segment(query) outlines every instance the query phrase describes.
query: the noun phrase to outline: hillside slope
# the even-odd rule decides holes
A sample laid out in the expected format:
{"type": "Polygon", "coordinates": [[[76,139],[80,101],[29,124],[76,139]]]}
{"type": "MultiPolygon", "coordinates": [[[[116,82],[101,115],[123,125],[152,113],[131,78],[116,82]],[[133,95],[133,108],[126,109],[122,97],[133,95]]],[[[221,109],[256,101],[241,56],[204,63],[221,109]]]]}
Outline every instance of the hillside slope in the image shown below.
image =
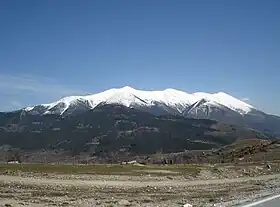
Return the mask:
{"type": "Polygon", "coordinates": [[[168,115],[156,116],[149,113],[119,105],[102,105],[90,111],[74,115],[65,116],[51,115],[30,115],[24,111],[20,111],[9,113],[0,113],[0,145],[8,145],[26,150],[55,149],[60,149],[76,154],[80,152],[86,152],[92,155],[104,155],[112,153],[127,154],[150,154],[158,152],[178,152],[186,150],[201,149],[208,149],[217,148],[232,143],[236,140],[250,138],[268,138],[267,136],[257,131],[242,127],[224,124],[209,120],[188,119],[180,116],[174,116],[168,115]]]}

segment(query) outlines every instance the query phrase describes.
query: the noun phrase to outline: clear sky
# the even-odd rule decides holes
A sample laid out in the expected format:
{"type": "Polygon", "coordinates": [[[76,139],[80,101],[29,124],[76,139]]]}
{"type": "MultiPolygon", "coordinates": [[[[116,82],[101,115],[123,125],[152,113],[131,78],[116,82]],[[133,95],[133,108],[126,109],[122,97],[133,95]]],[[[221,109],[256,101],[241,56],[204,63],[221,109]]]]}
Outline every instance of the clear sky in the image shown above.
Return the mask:
{"type": "Polygon", "coordinates": [[[149,90],[171,88],[179,89],[189,92],[218,92],[222,91],[244,100],[266,112],[280,115],[280,0],[167,0],[141,0],[137,1],[127,0],[81,0],[39,0],[0,0],[0,111],[9,110],[35,104],[52,102],[64,96],[100,92],[108,88],[129,85],[135,88],[149,90]]]}

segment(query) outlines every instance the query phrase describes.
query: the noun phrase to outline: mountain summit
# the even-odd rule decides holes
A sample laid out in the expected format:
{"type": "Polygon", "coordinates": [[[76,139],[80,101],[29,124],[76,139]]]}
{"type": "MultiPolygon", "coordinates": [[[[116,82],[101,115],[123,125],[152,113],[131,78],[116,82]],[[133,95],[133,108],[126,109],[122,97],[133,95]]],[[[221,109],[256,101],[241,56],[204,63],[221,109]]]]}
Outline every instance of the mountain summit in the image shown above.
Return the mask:
{"type": "Polygon", "coordinates": [[[173,89],[166,89],[162,91],[144,91],[135,89],[129,86],[126,86],[121,88],[113,88],[97,94],[82,96],[71,96],[63,98],[62,99],[52,103],[39,105],[25,108],[26,111],[34,112],[42,114],[58,114],[62,115],[66,113],[70,113],[85,109],[92,109],[101,104],[119,104],[128,107],[145,108],[149,108],[161,106],[166,108],[165,111],[173,111],[180,114],[184,112],[188,107],[205,99],[205,104],[219,107],[221,106],[226,107],[240,114],[246,114],[256,108],[225,93],[221,92],[212,94],[208,93],[197,93],[189,94],[185,92],[173,89]]]}

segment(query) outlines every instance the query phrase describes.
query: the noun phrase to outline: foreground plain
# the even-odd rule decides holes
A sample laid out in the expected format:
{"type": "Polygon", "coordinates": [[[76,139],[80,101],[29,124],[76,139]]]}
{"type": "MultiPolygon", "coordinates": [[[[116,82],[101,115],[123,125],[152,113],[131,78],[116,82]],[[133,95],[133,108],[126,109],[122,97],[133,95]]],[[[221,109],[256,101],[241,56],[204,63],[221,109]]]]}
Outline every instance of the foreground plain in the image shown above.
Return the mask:
{"type": "Polygon", "coordinates": [[[100,206],[104,207],[131,206],[182,206],[187,203],[197,206],[230,206],[238,205],[265,196],[274,194],[280,191],[279,163],[275,162],[273,163],[228,165],[230,164],[208,165],[167,165],[163,166],[157,165],[59,165],[27,164],[4,164],[0,165],[0,204],[4,206],[76,206],[100,206]]]}

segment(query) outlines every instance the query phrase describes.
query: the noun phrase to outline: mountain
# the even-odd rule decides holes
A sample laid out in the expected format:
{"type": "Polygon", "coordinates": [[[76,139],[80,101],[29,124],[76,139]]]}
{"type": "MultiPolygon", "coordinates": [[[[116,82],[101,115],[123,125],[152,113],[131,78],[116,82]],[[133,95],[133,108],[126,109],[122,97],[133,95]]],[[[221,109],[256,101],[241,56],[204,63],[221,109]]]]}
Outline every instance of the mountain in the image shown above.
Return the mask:
{"type": "Polygon", "coordinates": [[[162,91],[147,91],[137,90],[128,86],[125,87],[116,89],[117,88],[110,89],[100,93],[84,96],[70,96],[49,104],[43,104],[23,109],[27,114],[36,115],[42,115],[53,114],[63,116],[74,115],[91,110],[100,105],[117,104],[151,113],[155,115],[164,115],[168,114],[184,116],[188,118],[207,119],[216,120],[224,123],[241,125],[254,128],[258,130],[278,136],[280,135],[280,119],[279,117],[267,114],[250,105],[227,94],[222,92],[211,94],[202,92],[189,94],[185,92],[173,89],[166,89],[162,91]]]}
{"type": "Polygon", "coordinates": [[[48,104],[44,104],[32,107],[25,108],[26,111],[37,114],[70,114],[76,111],[83,111],[87,109],[92,109],[101,104],[119,104],[127,107],[144,108],[160,108],[167,112],[170,110],[174,113],[182,114],[186,108],[201,100],[207,100],[209,104],[225,106],[234,111],[240,114],[245,114],[251,111],[254,107],[231,96],[222,92],[214,94],[198,93],[189,94],[182,91],[172,89],[168,89],[161,91],[147,91],[137,90],[127,86],[119,89],[110,89],[100,93],[84,96],[74,96],[66,97],[58,101],[48,104]]]}
{"type": "Polygon", "coordinates": [[[191,119],[180,116],[166,115],[156,116],[150,113],[120,105],[112,104],[104,104],[98,106],[91,110],[74,115],[62,116],[56,114],[36,115],[29,114],[24,111],[18,111],[7,113],[0,113],[0,147],[7,149],[9,147],[22,149],[26,151],[35,151],[50,150],[70,152],[73,156],[82,152],[88,154],[88,156],[111,156],[151,154],[158,152],[168,153],[171,152],[181,152],[185,150],[211,149],[220,147],[242,139],[253,138],[267,139],[269,137],[262,133],[252,129],[220,123],[212,120],[198,119],[191,119]]]}

